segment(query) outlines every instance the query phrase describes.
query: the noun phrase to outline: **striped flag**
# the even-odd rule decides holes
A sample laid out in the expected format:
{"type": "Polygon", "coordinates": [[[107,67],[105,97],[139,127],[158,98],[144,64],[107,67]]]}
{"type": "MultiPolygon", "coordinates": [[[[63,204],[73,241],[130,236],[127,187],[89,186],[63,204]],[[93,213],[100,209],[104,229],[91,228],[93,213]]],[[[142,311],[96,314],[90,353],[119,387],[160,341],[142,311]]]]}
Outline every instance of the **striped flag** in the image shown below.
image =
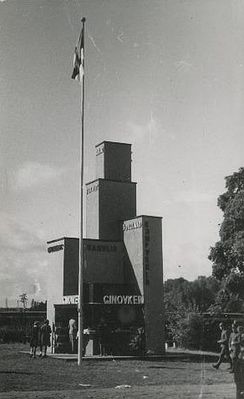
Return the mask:
{"type": "Polygon", "coordinates": [[[71,78],[77,80],[81,81],[82,78],[84,73],[84,25],[83,25],[78,42],[76,47],[75,48],[74,56],[73,61],[73,72],[71,78]]]}

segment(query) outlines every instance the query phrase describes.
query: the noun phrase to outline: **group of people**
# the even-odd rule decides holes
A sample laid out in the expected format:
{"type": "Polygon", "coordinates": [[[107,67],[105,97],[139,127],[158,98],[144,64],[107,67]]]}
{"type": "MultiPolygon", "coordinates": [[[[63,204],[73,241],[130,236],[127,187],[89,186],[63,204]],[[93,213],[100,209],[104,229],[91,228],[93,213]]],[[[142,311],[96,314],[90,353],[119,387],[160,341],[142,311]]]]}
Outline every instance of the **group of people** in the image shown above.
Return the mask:
{"type": "MultiPolygon", "coordinates": [[[[49,320],[45,320],[42,325],[39,321],[35,321],[31,330],[30,339],[30,357],[36,358],[37,354],[37,349],[39,345],[40,348],[39,357],[47,357],[47,348],[51,346],[50,338],[51,332],[51,328],[49,324],[49,320]]],[[[69,339],[71,346],[71,352],[76,354],[77,350],[77,342],[79,334],[77,327],[76,321],[73,319],[69,319],[69,339]]],[[[89,341],[89,336],[90,332],[89,327],[83,330],[83,356],[85,355],[86,347],[89,341]]]]}
{"type": "Polygon", "coordinates": [[[217,370],[225,358],[230,364],[229,371],[234,374],[237,370],[238,360],[244,360],[244,336],[243,327],[234,321],[232,325],[232,330],[230,334],[228,334],[228,331],[223,322],[219,323],[219,327],[221,331],[221,336],[218,342],[220,344],[221,350],[217,363],[212,365],[217,370]]]}
{"type": "MultiPolygon", "coordinates": [[[[102,317],[97,329],[98,340],[99,344],[100,356],[105,356],[111,354],[110,341],[110,337],[111,333],[110,329],[108,325],[102,317]]],[[[72,353],[77,353],[77,343],[79,335],[79,332],[77,328],[76,320],[72,318],[69,321],[68,330],[69,328],[69,339],[72,353]]],[[[88,343],[90,339],[90,335],[91,331],[89,326],[83,329],[83,343],[82,356],[85,356],[88,343]]]]}
{"type": "MultiPolygon", "coordinates": [[[[79,336],[79,332],[77,328],[76,320],[72,318],[69,321],[69,327],[68,325],[69,331],[69,339],[71,346],[71,351],[72,353],[76,353],[77,351],[77,343],[79,336]]],[[[83,329],[83,343],[82,356],[85,356],[87,344],[88,344],[90,337],[90,330],[89,325],[87,328],[83,329]]]]}
{"type": "Polygon", "coordinates": [[[30,341],[30,357],[36,358],[37,346],[38,348],[39,345],[40,349],[39,357],[43,357],[43,358],[47,357],[47,346],[48,348],[50,346],[50,342],[51,328],[49,324],[49,320],[45,320],[43,324],[37,321],[35,321],[31,330],[30,341]]]}

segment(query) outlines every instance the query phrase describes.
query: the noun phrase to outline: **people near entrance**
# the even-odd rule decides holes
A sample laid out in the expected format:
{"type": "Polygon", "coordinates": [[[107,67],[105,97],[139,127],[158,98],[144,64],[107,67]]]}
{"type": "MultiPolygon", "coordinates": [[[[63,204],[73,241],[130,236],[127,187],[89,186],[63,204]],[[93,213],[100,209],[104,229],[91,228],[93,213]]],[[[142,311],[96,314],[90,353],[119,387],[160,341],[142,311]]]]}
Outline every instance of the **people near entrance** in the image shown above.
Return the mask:
{"type": "Polygon", "coordinates": [[[39,343],[39,333],[40,331],[39,326],[39,322],[37,321],[35,321],[31,330],[30,341],[30,357],[36,358],[36,353],[37,347],[39,343]]]}
{"type": "Polygon", "coordinates": [[[77,333],[77,327],[76,320],[72,318],[69,321],[69,339],[71,346],[71,352],[74,353],[76,352],[77,333]]]}
{"type": "MultiPolygon", "coordinates": [[[[88,327],[84,329],[83,330],[83,341],[82,343],[83,347],[82,352],[82,356],[85,356],[86,354],[86,348],[88,343],[90,339],[90,328],[88,327]]],[[[80,335],[79,334],[79,330],[78,329],[77,334],[76,338],[78,342],[78,340],[80,335]]]]}
{"type": "Polygon", "coordinates": [[[229,351],[229,343],[227,330],[223,322],[222,321],[219,325],[219,327],[221,331],[221,336],[219,341],[218,339],[218,344],[219,342],[221,350],[220,353],[219,358],[216,364],[213,364],[213,367],[217,370],[223,361],[224,361],[225,357],[230,364],[230,368],[232,371],[232,362],[229,351]]]}
{"type": "Polygon", "coordinates": [[[107,324],[103,318],[102,318],[98,326],[99,345],[100,349],[100,356],[105,356],[109,354],[110,354],[109,346],[110,338],[110,330],[107,324]]]}
{"type": "Polygon", "coordinates": [[[235,371],[236,366],[240,351],[240,345],[241,347],[240,340],[240,334],[238,331],[239,329],[237,323],[233,323],[232,326],[232,331],[229,338],[229,348],[230,354],[232,361],[232,368],[230,372],[234,373],[235,371]]]}
{"type": "Polygon", "coordinates": [[[238,326],[237,329],[238,334],[239,338],[239,346],[240,344],[239,350],[239,354],[234,369],[234,380],[236,384],[236,399],[240,399],[244,397],[244,331],[242,326],[238,326]]]}
{"type": "Polygon", "coordinates": [[[40,357],[44,357],[44,359],[47,355],[47,347],[51,346],[50,345],[50,340],[51,328],[49,324],[49,320],[45,320],[44,324],[41,326],[40,331],[40,357]]]}
{"type": "Polygon", "coordinates": [[[85,356],[86,354],[86,348],[88,344],[90,337],[90,330],[89,326],[83,330],[83,347],[82,356],[85,356]]]}

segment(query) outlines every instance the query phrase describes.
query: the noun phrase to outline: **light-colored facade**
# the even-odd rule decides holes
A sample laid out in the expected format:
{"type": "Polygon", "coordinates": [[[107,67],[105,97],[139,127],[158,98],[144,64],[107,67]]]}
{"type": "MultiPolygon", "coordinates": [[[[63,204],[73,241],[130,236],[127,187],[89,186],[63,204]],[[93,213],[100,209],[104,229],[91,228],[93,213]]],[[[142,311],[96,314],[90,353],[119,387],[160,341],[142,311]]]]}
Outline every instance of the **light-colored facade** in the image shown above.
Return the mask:
{"type": "MultiPolygon", "coordinates": [[[[136,328],[141,327],[145,328],[146,354],[164,354],[163,273],[162,248],[162,221],[161,217],[143,216],[136,216],[136,183],[131,181],[131,145],[106,141],[96,146],[96,179],[86,185],[86,237],[83,241],[84,249],[84,326],[89,325],[93,332],[91,336],[90,354],[98,353],[98,337],[96,330],[101,319],[105,319],[110,326],[113,342],[113,352],[121,354],[118,347],[122,337],[129,342],[132,333],[136,328]]],[[[77,318],[78,284],[78,238],[62,238],[48,242],[50,257],[49,277],[48,318],[56,333],[56,339],[53,350],[59,350],[69,317],[77,318]]]]}
{"type": "Polygon", "coordinates": [[[164,341],[163,328],[164,323],[163,292],[163,279],[162,272],[163,268],[162,251],[162,219],[158,217],[144,216],[140,216],[124,222],[123,227],[125,247],[131,264],[133,268],[140,291],[144,298],[144,317],[147,353],[161,353],[162,349],[162,342],[164,341]]]}

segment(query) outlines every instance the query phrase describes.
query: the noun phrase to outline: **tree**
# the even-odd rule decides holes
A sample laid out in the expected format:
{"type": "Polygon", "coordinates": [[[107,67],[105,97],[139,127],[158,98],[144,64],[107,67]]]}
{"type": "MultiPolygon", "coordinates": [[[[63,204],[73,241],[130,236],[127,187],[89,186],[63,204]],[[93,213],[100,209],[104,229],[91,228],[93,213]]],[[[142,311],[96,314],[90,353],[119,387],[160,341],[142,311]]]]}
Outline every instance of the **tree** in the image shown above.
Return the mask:
{"type": "Polygon", "coordinates": [[[220,283],[213,277],[200,276],[195,280],[191,282],[190,281],[191,289],[191,295],[193,299],[194,303],[194,305],[197,309],[200,312],[204,312],[208,311],[209,307],[214,303],[216,296],[216,294],[220,288],[220,283]]]}
{"type": "Polygon", "coordinates": [[[167,280],[164,284],[164,297],[166,313],[173,313],[182,308],[187,309],[194,309],[200,312],[206,312],[210,306],[214,303],[216,294],[220,288],[220,284],[213,276],[207,277],[203,276],[199,276],[196,280],[192,281],[188,281],[184,278],[172,279],[167,280]]]}
{"type": "Polygon", "coordinates": [[[167,280],[164,284],[164,298],[166,317],[166,325],[167,341],[170,343],[175,342],[181,346],[198,349],[204,342],[203,331],[204,321],[202,313],[208,311],[209,307],[215,302],[216,295],[220,288],[220,283],[213,277],[199,276],[195,281],[188,281],[183,278],[173,279],[167,280]]]}
{"type": "Polygon", "coordinates": [[[226,192],[219,196],[218,201],[218,205],[223,212],[223,221],[220,227],[220,240],[210,250],[209,258],[213,263],[213,276],[217,279],[222,282],[222,290],[217,299],[220,306],[225,311],[227,306],[229,311],[238,309],[240,312],[244,304],[244,168],[240,168],[239,171],[234,173],[230,176],[226,177],[226,192]]]}
{"type": "Polygon", "coordinates": [[[24,293],[20,295],[19,294],[20,300],[20,301],[23,305],[24,310],[25,309],[28,301],[27,295],[28,294],[24,293]]]}
{"type": "Polygon", "coordinates": [[[44,301],[35,301],[33,298],[31,301],[31,307],[30,305],[31,310],[46,311],[47,305],[47,301],[43,302],[44,301]]]}
{"type": "Polygon", "coordinates": [[[179,320],[179,340],[180,346],[185,348],[192,349],[202,349],[203,345],[204,325],[204,319],[202,315],[198,312],[193,310],[188,312],[185,316],[179,320]]]}
{"type": "Polygon", "coordinates": [[[35,308],[36,302],[32,297],[31,304],[30,308],[33,310],[35,308]]]}

